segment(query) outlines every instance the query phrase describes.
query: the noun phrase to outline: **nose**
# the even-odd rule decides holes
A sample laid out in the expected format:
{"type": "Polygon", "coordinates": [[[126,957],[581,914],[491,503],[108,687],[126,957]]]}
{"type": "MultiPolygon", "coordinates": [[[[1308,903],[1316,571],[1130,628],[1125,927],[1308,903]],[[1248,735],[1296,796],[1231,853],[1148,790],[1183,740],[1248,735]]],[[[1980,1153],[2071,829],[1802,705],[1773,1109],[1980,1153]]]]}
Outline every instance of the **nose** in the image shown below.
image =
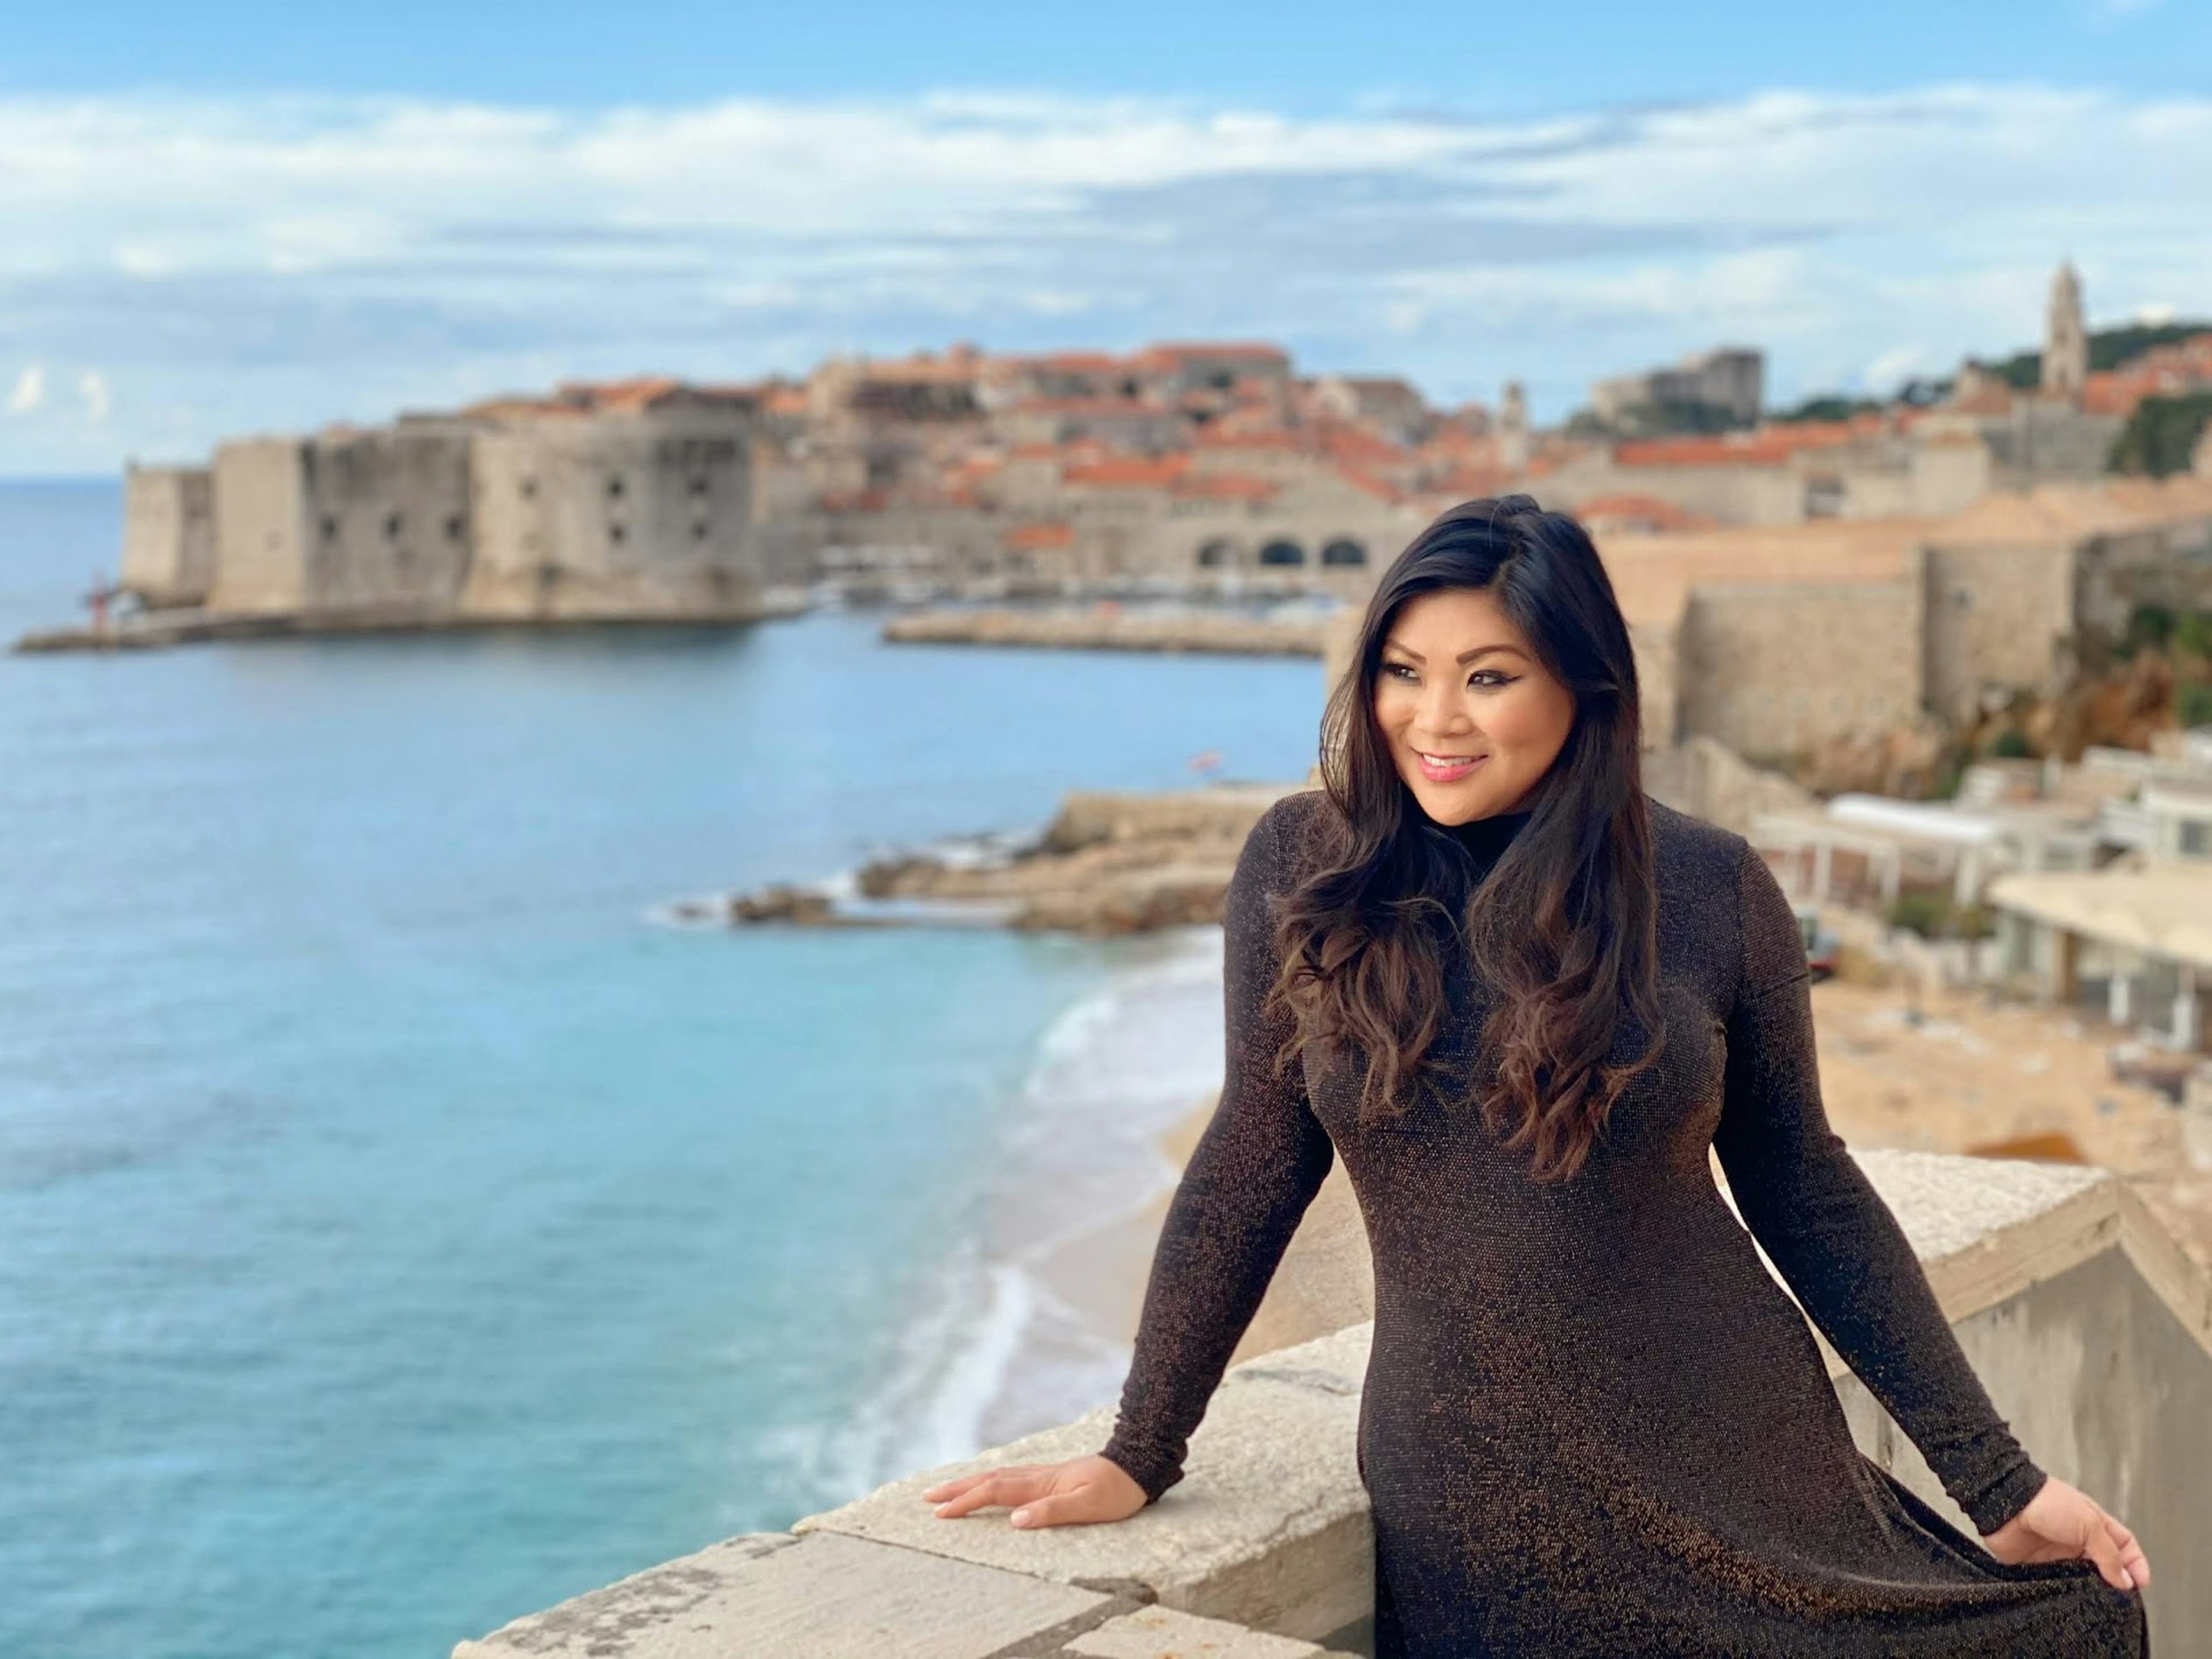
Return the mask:
{"type": "Polygon", "coordinates": [[[1420,728],[1440,737],[1456,737],[1472,731],[1474,726],[1456,687],[1446,682],[1423,688],[1419,724],[1420,728]]]}

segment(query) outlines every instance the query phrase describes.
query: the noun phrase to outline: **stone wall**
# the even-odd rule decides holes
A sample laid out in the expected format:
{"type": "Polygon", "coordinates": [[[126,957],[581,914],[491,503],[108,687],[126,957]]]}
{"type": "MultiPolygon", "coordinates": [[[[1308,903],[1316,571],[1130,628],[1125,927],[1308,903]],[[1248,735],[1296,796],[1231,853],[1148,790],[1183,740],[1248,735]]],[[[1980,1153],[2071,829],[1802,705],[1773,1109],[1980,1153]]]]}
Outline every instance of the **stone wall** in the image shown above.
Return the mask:
{"type": "Polygon", "coordinates": [[[2154,605],[2176,611],[2212,609],[2212,515],[2090,538],[2081,549],[2076,567],[2074,605],[2080,629],[2116,641],[2124,636],[2131,613],[2137,605],[2154,605]]]}
{"type": "Polygon", "coordinates": [[[1573,513],[1584,502],[1604,495],[1626,495],[1651,497],[1726,525],[1784,526],[1802,522],[1808,517],[1806,480],[1793,466],[1744,464],[1624,465],[1601,452],[1560,465],[1534,482],[1534,489],[1547,507],[1573,513]]]}
{"type": "Polygon", "coordinates": [[[210,610],[234,614],[292,615],[305,610],[308,600],[307,536],[307,494],[302,440],[279,437],[237,440],[219,446],[214,456],[212,495],[215,509],[215,574],[206,603],[210,610]]]}
{"type": "Polygon", "coordinates": [[[404,422],[392,428],[317,436],[301,446],[305,538],[303,610],[333,616],[366,612],[447,616],[456,605],[471,557],[471,488],[467,433],[456,427],[404,422]]]}
{"type": "Polygon", "coordinates": [[[1925,629],[1923,642],[1927,702],[1930,708],[1955,717],[1971,714],[1983,686],[1994,684],[2041,690],[2061,669],[2074,628],[2075,555],[2070,546],[2045,543],[2011,546],[1929,547],[1923,562],[1925,629]]]}
{"type": "Polygon", "coordinates": [[[1883,731],[1910,720],[1920,708],[1923,692],[1921,583],[1917,568],[1906,581],[1698,583],[1690,591],[1679,641],[1682,737],[1711,736],[1754,763],[1783,762],[1801,750],[1836,738],[1883,731]]]}
{"type": "Polygon", "coordinates": [[[204,602],[214,580],[215,544],[212,473],[208,468],[132,466],[125,471],[124,503],[125,522],[119,583],[150,606],[191,605],[204,602]]]}
{"type": "Polygon", "coordinates": [[[471,441],[477,518],[476,556],[462,598],[462,609],[471,617],[547,619],[668,617],[711,619],[750,613],[758,603],[762,579],[751,554],[750,462],[744,431],[736,423],[705,416],[617,416],[535,422],[476,434],[471,441]]]}
{"type": "Polygon", "coordinates": [[[329,433],[308,439],[252,439],[220,446],[214,466],[215,572],[206,603],[210,610],[232,614],[301,615],[334,618],[368,614],[404,619],[448,615],[453,609],[471,552],[467,437],[444,427],[403,425],[374,431],[329,433]]]}
{"type": "Polygon", "coordinates": [[[1696,737],[1668,748],[1647,752],[1644,758],[1644,780],[1647,793],[1668,805],[1741,834],[1747,834],[1755,815],[1767,811],[1808,810],[1818,805],[1811,793],[1782,774],[1753,766],[1711,737],[1696,737]]]}

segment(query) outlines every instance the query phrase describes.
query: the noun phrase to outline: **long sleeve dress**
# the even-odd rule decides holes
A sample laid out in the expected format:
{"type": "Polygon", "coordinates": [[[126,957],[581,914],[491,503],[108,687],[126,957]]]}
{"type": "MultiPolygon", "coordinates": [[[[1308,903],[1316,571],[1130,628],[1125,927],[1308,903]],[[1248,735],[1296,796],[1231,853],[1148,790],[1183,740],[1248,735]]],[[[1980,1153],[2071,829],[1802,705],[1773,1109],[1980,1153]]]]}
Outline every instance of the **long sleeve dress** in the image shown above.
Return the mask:
{"type": "MultiPolygon", "coordinates": [[[[1625,1091],[1588,1163],[1565,1184],[1539,1185],[1454,1091],[1415,1090],[1401,1120],[1358,1124],[1356,1074],[1271,1067],[1286,1020],[1261,1012],[1278,966],[1266,897],[1296,884],[1333,804],[1310,790],[1271,806],[1245,844],[1225,902],[1226,1073],[1218,1109],[1188,1161],[1157,1243],[1134,1352],[1105,1455],[1156,1499],[1182,1477],[1186,1447],[1306,1207],[1340,1154],[1361,1206],[1374,1266],[1375,1317],[1356,1446],[1375,1527],[1376,1659],[1469,1659],[1473,1656],[2142,1656],[2148,1647],[2141,1595],[2110,1587],[2086,1560],[2004,1565],[1857,1449],[1803,1316],[1757,1259],[1756,1237],[1820,1328],[1922,1451],[1947,1490],[1984,1534],[2019,1512],[2044,1481],[1969,1366],[1899,1224],[1827,1124],[1818,1085],[1807,956],[1790,903],[1745,838],[1651,801],[1664,1053],[1625,1091]],[[1742,1226],[1711,1180],[1708,1149],[1717,1150],[1742,1226]]],[[[1443,1053],[1455,1084],[1483,1074],[1474,1038],[1486,1003],[1462,950],[1449,958],[1443,1053]]],[[[1528,814],[1457,827],[1471,881],[1481,879],[1528,814]]],[[[1626,1030],[1616,1059],[1641,1052],[1643,1033],[1626,1030]]]]}

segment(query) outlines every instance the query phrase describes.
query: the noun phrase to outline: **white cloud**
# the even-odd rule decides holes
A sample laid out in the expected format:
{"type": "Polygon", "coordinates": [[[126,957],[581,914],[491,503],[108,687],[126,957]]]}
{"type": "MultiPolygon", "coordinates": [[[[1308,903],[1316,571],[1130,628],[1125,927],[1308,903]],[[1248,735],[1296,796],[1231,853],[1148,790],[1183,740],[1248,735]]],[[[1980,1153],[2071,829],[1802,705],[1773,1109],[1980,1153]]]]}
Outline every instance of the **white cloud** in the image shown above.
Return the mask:
{"type": "Polygon", "coordinates": [[[32,412],[41,407],[46,397],[46,380],[43,367],[34,363],[25,368],[18,376],[8,402],[9,413],[20,415],[32,412]]]}
{"type": "Polygon", "coordinates": [[[1540,415],[1564,413],[1589,379],[1724,339],[1767,345],[1778,395],[1866,382],[1899,340],[1919,341],[1936,364],[2033,342],[2051,265],[2071,252],[2098,320],[2155,301],[2212,309],[2212,97],[2143,99],[2052,87],[1950,85],[1867,96],[1775,90],[1723,103],[1498,120],[1375,100],[1317,118],[1176,100],[1083,100],[985,88],[896,100],[765,101],[580,113],[418,100],[0,98],[0,356],[100,362],[134,388],[98,445],[202,447],[225,430],[378,416],[569,373],[798,371],[847,341],[877,352],[968,337],[1005,349],[1220,332],[1281,337],[1311,367],[1402,370],[1437,396],[1487,395],[1509,375],[1530,382],[1540,415]],[[186,405],[207,425],[134,425],[186,405]]]}
{"type": "Polygon", "coordinates": [[[1921,345],[1904,345],[1888,349],[1872,358],[1857,379],[1859,386],[1886,394],[1893,392],[1911,377],[1941,373],[1932,354],[1921,345]]]}

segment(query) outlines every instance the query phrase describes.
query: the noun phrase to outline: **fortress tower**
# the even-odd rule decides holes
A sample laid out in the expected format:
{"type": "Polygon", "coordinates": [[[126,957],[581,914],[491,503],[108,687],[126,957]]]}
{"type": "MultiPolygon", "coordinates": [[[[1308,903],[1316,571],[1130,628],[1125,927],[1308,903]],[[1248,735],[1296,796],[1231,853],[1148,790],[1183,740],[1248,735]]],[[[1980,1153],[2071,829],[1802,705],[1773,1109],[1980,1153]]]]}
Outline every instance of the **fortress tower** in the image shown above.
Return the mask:
{"type": "Polygon", "coordinates": [[[2041,363],[2041,390],[2046,397],[2075,399],[2080,395],[2087,369],[2087,339],[2080,279],[2069,260],[2062,263],[2052,279],[2046,317],[2046,332],[2041,363]]]}

